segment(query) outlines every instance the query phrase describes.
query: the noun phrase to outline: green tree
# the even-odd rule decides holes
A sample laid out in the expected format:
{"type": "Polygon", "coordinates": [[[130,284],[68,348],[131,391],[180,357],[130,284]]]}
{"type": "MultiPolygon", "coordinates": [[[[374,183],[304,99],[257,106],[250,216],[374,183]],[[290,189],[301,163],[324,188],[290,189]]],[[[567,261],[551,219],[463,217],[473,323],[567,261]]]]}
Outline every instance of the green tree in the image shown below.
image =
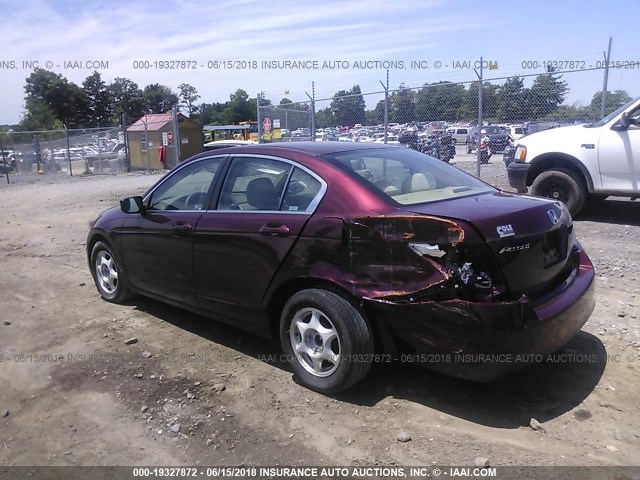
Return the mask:
{"type": "Polygon", "coordinates": [[[72,127],[83,127],[88,117],[89,103],[87,95],[80,87],[59,74],[39,68],[34,70],[26,80],[25,89],[25,116],[36,118],[43,112],[42,105],[46,106],[57,120],[72,127]],[[29,112],[32,108],[38,110],[38,115],[28,115],[35,112],[29,112]]]}
{"type": "Polygon", "coordinates": [[[41,100],[36,98],[26,98],[25,111],[17,129],[23,131],[46,130],[56,129],[56,127],[62,127],[62,123],[57,119],[55,114],[51,108],[41,100]]]}
{"type": "Polygon", "coordinates": [[[415,91],[406,88],[403,82],[397,90],[392,93],[389,97],[389,121],[403,124],[410,122],[415,121],[415,104],[417,95],[415,91]]]}
{"type": "Polygon", "coordinates": [[[497,95],[496,99],[497,103],[497,108],[496,115],[499,121],[504,122],[519,122],[527,119],[527,108],[529,91],[524,86],[524,80],[518,76],[508,78],[502,86],[498,87],[497,95]]]}
{"type": "Polygon", "coordinates": [[[145,114],[145,100],[142,91],[136,83],[126,78],[120,77],[116,77],[108,87],[109,92],[112,100],[112,110],[114,117],[114,121],[118,122],[120,117],[124,112],[130,121],[135,121],[145,114]]]}
{"type": "Polygon", "coordinates": [[[255,120],[257,113],[255,105],[255,98],[253,104],[253,106],[249,101],[249,97],[246,91],[242,89],[237,89],[235,93],[230,95],[230,100],[227,102],[226,107],[223,113],[223,117],[226,124],[236,124],[242,121],[255,120]]]}
{"type": "Polygon", "coordinates": [[[421,90],[417,94],[415,111],[416,120],[425,121],[447,121],[451,122],[459,120],[459,113],[464,101],[466,92],[464,86],[460,84],[443,81],[430,84],[425,84],[421,90]]]}
{"type": "MultiPolygon", "coordinates": [[[[611,92],[607,92],[605,115],[611,113],[632,100],[631,96],[625,90],[616,90],[611,92]]],[[[602,91],[599,91],[594,94],[589,107],[600,116],[602,99],[602,91]]]]}
{"type": "Polygon", "coordinates": [[[226,107],[226,103],[218,103],[203,103],[198,106],[198,110],[197,119],[202,125],[222,125],[224,122],[223,118],[223,113],[226,107]]]}
{"type": "MultiPolygon", "coordinates": [[[[472,82],[466,91],[463,102],[460,108],[459,118],[472,121],[477,120],[478,114],[478,82],[472,82]]],[[[498,86],[487,82],[483,82],[483,120],[495,118],[497,109],[497,94],[498,86]]]]}
{"type": "Polygon", "coordinates": [[[299,102],[295,103],[289,99],[285,97],[280,100],[279,106],[285,107],[293,110],[308,111],[310,107],[309,103],[303,102],[305,103],[301,103],[299,102]]]}
{"type": "Polygon", "coordinates": [[[183,83],[178,86],[179,92],[180,106],[185,108],[187,115],[190,117],[197,112],[197,107],[195,103],[200,97],[196,88],[187,83],[183,83]]]}
{"type": "Polygon", "coordinates": [[[557,110],[559,106],[563,103],[565,97],[569,90],[567,84],[560,75],[554,75],[554,69],[549,67],[547,73],[539,75],[536,77],[530,89],[528,109],[530,113],[530,118],[536,120],[557,110]]]}
{"type": "Polygon", "coordinates": [[[330,107],[334,121],[336,125],[347,125],[364,124],[366,121],[365,109],[366,105],[359,86],[357,84],[349,90],[342,90],[337,92],[334,96],[331,102],[330,107]]]}
{"type": "Polygon", "coordinates": [[[105,126],[111,124],[113,120],[112,99],[108,87],[102,79],[99,72],[95,71],[83,81],[83,88],[88,100],[87,125],[91,126],[105,126]]]}
{"type": "Polygon", "coordinates": [[[385,100],[383,99],[377,103],[375,109],[366,111],[366,119],[367,125],[376,125],[384,123],[384,110],[385,110],[384,106],[385,100]]]}
{"type": "Polygon", "coordinates": [[[173,107],[179,104],[178,96],[167,86],[155,83],[148,85],[144,88],[143,92],[146,108],[149,113],[166,113],[172,110],[173,107]]]}
{"type": "Polygon", "coordinates": [[[316,128],[325,128],[334,126],[337,123],[334,121],[332,109],[329,105],[325,108],[320,110],[316,113],[316,128]]]}

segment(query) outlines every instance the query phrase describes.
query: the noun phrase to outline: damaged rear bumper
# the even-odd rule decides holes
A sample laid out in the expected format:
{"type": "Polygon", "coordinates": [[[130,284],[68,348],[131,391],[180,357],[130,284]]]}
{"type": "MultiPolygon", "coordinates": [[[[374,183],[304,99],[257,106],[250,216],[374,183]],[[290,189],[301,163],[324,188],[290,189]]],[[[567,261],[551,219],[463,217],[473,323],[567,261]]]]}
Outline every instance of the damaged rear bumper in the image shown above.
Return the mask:
{"type": "Polygon", "coordinates": [[[380,298],[365,298],[364,302],[366,311],[393,339],[400,360],[413,363],[457,377],[479,381],[489,381],[530,364],[541,361],[542,357],[559,349],[574,337],[589,318],[595,306],[594,295],[594,267],[585,252],[579,250],[576,265],[571,274],[564,282],[542,298],[530,301],[492,302],[473,302],[461,300],[433,301],[399,303],[380,298]]]}

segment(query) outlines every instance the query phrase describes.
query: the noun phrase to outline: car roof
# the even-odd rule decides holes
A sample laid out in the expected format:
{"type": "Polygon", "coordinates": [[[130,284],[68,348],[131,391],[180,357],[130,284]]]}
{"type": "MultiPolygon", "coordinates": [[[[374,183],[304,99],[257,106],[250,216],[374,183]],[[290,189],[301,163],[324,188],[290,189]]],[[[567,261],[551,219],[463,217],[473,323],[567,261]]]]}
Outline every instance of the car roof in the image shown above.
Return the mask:
{"type": "Polygon", "coordinates": [[[264,144],[248,145],[244,145],[226,148],[221,148],[216,150],[216,154],[221,154],[228,153],[236,155],[240,153],[265,154],[272,154],[276,155],[280,152],[294,152],[303,153],[315,156],[342,152],[373,149],[380,148],[399,148],[393,145],[377,144],[373,142],[334,142],[330,141],[326,142],[301,141],[299,142],[281,142],[264,144]]]}

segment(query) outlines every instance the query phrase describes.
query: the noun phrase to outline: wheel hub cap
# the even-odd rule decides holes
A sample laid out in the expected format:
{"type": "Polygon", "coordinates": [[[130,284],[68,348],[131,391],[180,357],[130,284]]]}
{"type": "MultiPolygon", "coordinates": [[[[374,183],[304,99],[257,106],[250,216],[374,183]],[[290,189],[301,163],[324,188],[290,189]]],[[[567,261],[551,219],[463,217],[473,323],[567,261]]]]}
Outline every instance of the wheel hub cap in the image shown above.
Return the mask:
{"type": "Polygon", "coordinates": [[[117,266],[114,259],[110,253],[106,251],[101,251],[96,258],[95,267],[96,278],[99,286],[106,294],[112,294],[116,292],[118,280],[117,266]]]}
{"type": "Polygon", "coordinates": [[[290,340],[296,359],[306,371],[317,377],[327,377],[336,371],[341,359],[341,346],[336,328],[326,315],[321,311],[315,308],[305,308],[298,311],[292,319],[290,327],[290,340]]]}

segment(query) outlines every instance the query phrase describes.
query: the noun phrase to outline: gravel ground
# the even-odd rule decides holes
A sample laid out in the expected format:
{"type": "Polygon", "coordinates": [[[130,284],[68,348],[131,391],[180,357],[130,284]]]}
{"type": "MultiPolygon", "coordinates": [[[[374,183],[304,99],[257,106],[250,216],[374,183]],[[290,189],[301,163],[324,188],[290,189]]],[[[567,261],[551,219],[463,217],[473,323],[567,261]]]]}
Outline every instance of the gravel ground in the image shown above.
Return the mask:
{"type": "MultiPolygon", "coordinates": [[[[317,394],[297,385],[279,360],[279,351],[266,340],[150,300],[138,297],[125,305],[112,305],[99,299],[86,264],[84,246],[88,221],[120,198],[144,191],[159,175],[124,175],[69,178],[63,174],[26,178],[13,174],[11,185],[0,183],[3,212],[0,221],[0,433],[0,465],[275,465],[473,465],[478,457],[486,457],[492,465],[640,465],[640,404],[640,329],[638,325],[637,277],[640,273],[640,205],[623,199],[611,199],[575,220],[576,233],[597,267],[598,288],[595,312],[580,334],[562,350],[573,361],[548,362],[492,384],[482,385],[456,380],[401,363],[375,365],[367,379],[356,389],[332,398],[317,394]]],[[[508,190],[501,155],[482,167],[481,179],[508,190]]],[[[451,163],[474,173],[473,157],[462,154],[451,163]]]]}

